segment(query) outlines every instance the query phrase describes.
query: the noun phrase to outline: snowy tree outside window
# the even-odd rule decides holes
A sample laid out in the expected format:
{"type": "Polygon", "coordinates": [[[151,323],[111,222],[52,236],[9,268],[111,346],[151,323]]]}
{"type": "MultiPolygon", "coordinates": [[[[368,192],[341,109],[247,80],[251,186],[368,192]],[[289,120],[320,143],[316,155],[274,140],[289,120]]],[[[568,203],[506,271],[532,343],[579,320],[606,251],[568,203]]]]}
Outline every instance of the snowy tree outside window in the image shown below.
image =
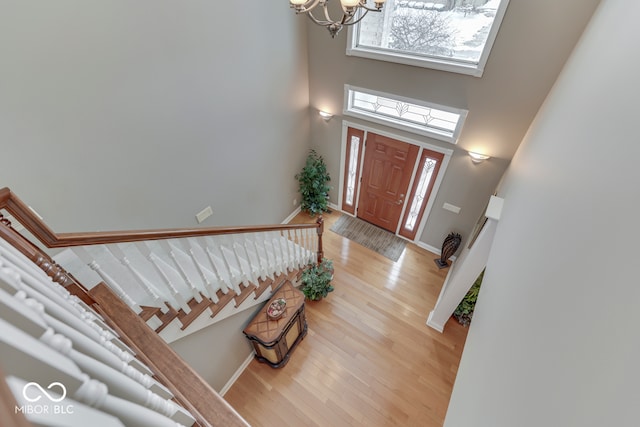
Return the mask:
{"type": "Polygon", "coordinates": [[[509,0],[387,0],[381,13],[370,12],[361,22],[350,29],[347,54],[444,70],[480,76],[484,67],[492,44],[507,6],[509,0]]]}

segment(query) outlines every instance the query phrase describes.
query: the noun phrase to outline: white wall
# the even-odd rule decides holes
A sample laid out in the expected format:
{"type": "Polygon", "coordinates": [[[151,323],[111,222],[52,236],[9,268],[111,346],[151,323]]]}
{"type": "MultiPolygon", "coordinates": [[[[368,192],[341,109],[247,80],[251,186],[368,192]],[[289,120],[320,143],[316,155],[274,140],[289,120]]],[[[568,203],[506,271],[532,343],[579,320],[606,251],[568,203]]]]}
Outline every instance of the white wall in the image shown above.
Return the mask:
{"type": "Polygon", "coordinates": [[[640,3],[621,0],[604,0],[518,151],[500,192],[505,202],[445,423],[446,427],[634,426],[638,425],[640,343],[637,315],[640,288],[638,284],[638,206],[640,174],[637,116],[640,88],[637,77],[639,67],[637,23],[640,19],[640,3]]]}
{"type": "MultiPolygon", "coordinates": [[[[43,216],[47,224],[58,232],[196,226],[194,214],[210,204],[215,212],[202,226],[279,223],[293,211],[292,200],[299,197],[294,175],[301,169],[309,147],[308,87],[306,22],[293,14],[286,3],[249,2],[143,0],[135,1],[35,0],[0,1],[0,187],[7,186],[43,216]]],[[[241,333],[243,318],[238,316],[174,346],[217,390],[222,387],[252,350],[241,333]]]]}
{"type": "Polygon", "coordinates": [[[164,0],[109,1],[51,0],[0,1],[0,187],[8,186],[39,212],[56,232],[187,226],[196,225],[195,213],[211,204],[215,214],[202,225],[231,225],[281,222],[293,209],[292,201],[298,192],[294,176],[302,166],[309,147],[307,50],[305,23],[292,13],[285,1],[276,7],[269,2],[244,3],[196,0],[184,2],[164,0]]]}
{"type": "Polygon", "coordinates": [[[239,367],[253,352],[253,348],[242,332],[260,308],[253,308],[231,316],[213,325],[198,331],[170,344],[173,350],[181,356],[184,360],[218,392],[222,390],[239,367]]]}

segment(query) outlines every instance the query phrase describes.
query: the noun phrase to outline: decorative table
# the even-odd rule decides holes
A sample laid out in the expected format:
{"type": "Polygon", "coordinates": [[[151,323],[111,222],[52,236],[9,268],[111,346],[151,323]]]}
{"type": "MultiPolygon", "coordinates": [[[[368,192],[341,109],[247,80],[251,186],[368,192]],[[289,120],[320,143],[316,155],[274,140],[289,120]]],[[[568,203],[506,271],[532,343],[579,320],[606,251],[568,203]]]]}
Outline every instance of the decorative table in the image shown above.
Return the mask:
{"type": "Polygon", "coordinates": [[[304,294],[293,286],[288,279],[272,296],[262,309],[257,313],[243,331],[245,335],[253,345],[256,359],[261,362],[266,363],[275,368],[283,367],[288,361],[291,353],[307,333],[307,326],[304,302],[304,294]],[[271,303],[281,298],[286,301],[286,308],[283,315],[276,319],[271,319],[266,312],[271,303]]]}

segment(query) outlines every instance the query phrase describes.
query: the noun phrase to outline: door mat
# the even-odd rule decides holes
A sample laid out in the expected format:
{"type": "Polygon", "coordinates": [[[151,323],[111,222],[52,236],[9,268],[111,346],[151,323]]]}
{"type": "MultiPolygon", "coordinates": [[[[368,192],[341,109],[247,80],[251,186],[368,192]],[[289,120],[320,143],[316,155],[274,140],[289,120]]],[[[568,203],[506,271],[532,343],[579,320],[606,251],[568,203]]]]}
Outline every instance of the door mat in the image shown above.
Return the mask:
{"type": "Polygon", "coordinates": [[[330,229],[332,231],[380,254],[394,261],[397,261],[406,247],[406,241],[383,229],[362,220],[346,215],[342,215],[330,229]]]}

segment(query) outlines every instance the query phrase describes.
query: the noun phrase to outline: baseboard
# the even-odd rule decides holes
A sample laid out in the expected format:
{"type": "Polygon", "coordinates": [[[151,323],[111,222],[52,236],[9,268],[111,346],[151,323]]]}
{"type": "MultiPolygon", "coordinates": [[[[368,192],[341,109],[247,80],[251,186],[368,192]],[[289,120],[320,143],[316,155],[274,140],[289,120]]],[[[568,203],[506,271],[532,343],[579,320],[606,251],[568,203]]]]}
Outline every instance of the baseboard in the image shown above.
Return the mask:
{"type": "Polygon", "coordinates": [[[299,205],[290,215],[281,222],[281,224],[287,224],[297,215],[301,212],[301,209],[299,205]]]}
{"type": "Polygon", "coordinates": [[[434,254],[439,256],[441,252],[441,249],[437,248],[420,241],[416,241],[418,242],[415,242],[417,246],[430,252],[434,253],[434,254]]]}
{"type": "MultiPolygon", "coordinates": [[[[301,212],[301,208],[299,206],[286,218],[280,223],[283,224],[287,224],[297,215],[301,212]]],[[[334,210],[339,211],[338,205],[331,203],[328,204],[329,208],[330,208],[334,210]]]]}
{"type": "MultiPolygon", "coordinates": [[[[430,252],[438,256],[442,255],[441,254],[441,249],[432,246],[420,241],[416,241],[418,242],[415,242],[417,246],[430,252]]],[[[456,260],[457,256],[454,255],[449,258],[450,261],[454,261],[456,260]]]]}
{"type": "Polygon", "coordinates": [[[441,333],[443,333],[444,329],[444,325],[442,325],[436,322],[432,319],[434,313],[432,310],[429,315],[427,320],[426,325],[436,330],[441,333]]]}
{"type": "Polygon", "coordinates": [[[221,390],[219,393],[223,398],[226,393],[232,386],[239,377],[244,371],[254,358],[253,350],[251,353],[234,374],[221,390]]]}

